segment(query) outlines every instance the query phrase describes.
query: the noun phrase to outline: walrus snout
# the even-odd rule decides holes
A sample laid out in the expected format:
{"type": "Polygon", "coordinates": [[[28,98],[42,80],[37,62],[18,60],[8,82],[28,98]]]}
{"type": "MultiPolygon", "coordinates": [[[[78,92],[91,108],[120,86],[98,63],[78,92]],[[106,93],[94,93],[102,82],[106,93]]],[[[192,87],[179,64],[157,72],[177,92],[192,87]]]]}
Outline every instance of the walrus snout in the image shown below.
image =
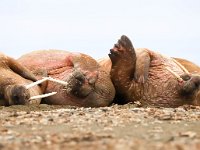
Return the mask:
{"type": "Polygon", "coordinates": [[[191,79],[191,75],[189,74],[184,74],[180,76],[184,81],[187,81],[191,79]]]}
{"type": "Polygon", "coordinates": [[[68,80],[68,85],[67,85],[64,87],[68,90],[67,91],[76,96],[81,98],[85,97],[91,93],[89,92],[91,92],[96,81],[98,76],[98,73],[88,72],[81,71],[80,69],[75,69],[77,70],[74,70],[72,74],[68,80]]]}
{"type": "Polygon", "coordinates": [[[11,85],[7,87],[5,93],[5,99],[9,100],[8,101],[8,105],[23,105],[27,103],[30,97],[30,93],[28,89],[25,88],[27,87],[20,85],[11,85]]]}
{"type": "Polygon", "coordinates": [[[200,90],[200,76],[196,75],[190,75],[192,76],[187,75],[189,76],[184,76],[185,80],[185,82],[182,89],[181,90],[181,94],[184,96],[188,96],[193,95],[200,90]]]}

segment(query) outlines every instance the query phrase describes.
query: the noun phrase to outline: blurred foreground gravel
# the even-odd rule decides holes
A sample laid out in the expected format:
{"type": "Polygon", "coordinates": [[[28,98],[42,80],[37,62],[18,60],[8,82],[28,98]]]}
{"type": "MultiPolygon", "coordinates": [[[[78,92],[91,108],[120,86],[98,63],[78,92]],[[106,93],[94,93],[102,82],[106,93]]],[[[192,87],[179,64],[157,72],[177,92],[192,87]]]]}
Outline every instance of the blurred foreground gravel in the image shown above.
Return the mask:
{"type": "Polygon", "coordinates": [[[61,149],[68,149],[107,150],[133,150],[144,150],[148,149],[157,150],[186,150],[184,149],[196,150],[200,150],[200,107],[189,106],[185,106],[177,108],[153,108],[155,107],[146,108],[138,107],[133,104],[129,104],[125,105],[114,105],[109,107],[95,108],[80,108],[65,106],[51,106],[47,105],[31,106],[22,106],[0,107],[0,133],[0,149],[25,150],[50,149],[54,150],[61,149]]]}

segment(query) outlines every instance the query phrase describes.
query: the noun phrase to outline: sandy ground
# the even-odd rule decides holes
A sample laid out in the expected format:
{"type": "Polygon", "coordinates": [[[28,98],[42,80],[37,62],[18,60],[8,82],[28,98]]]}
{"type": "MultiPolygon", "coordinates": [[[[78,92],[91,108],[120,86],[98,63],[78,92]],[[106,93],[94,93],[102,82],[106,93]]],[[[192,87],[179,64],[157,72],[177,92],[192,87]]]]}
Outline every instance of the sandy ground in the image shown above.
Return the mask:
{"type": "Polygon", "coordinates": [[[114,105],[109,107],[95,108],[80,108],[65,106],[51,106],[47,105],[31,106],[22,106],[0,107],[0,125],[0,149],[24,150],[45,149],[51,149],[55,150],[60,149],[68,149],[107,150],[114,150],[112,149],[121,150],[137,149],[142,150],[150,149],[157,150],[183,150],[187,149],[194,150],[200,149],[200,107],[189,106],[185,106],[177,108],[153,108],[155,107],[146,108],[138,107],[133,104],[129,104],[125,105],[114,105]]]}

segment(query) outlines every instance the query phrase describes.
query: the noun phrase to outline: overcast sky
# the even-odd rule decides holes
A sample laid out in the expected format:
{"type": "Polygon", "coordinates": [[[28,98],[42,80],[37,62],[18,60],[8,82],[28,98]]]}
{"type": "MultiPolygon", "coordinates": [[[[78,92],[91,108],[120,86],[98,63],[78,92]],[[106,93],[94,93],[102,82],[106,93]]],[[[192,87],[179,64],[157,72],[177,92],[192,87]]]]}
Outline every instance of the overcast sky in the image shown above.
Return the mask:
{"type": "Polygon", "coordinates": [[[200,0],[97,0],[14,0],[0,0],[0,51],[6,54],[16,58],[24,54],[34,50],[45,49],[59,49],[72,51],[76,51],[88,54],[95,58],[105,57],[109,52],[109,50],[121,35],[124,34],[130,37],[133,42],[135,48],[144,47],[154,50],[169,56],[183,57],[191,60],[200,65],[200,0]]]}

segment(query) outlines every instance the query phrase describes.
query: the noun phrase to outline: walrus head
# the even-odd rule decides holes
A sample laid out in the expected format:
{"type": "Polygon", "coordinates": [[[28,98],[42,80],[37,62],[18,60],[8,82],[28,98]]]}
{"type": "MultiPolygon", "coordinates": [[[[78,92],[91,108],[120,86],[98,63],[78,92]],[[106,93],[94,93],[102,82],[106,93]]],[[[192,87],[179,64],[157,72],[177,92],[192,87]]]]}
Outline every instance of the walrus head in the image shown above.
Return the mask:
{"type": "Polygon", "coordinates": [[[10,105],[25,105],[28,101],[30,97],[30,93],[28,89],[26,89],[26,87],[22,85],[10,85],[5,89],[5,93],[4,96],[7,101],[7,104],[10,105]]]}
{"type": "Polygon", "coordinates": [[[58,91],[57,94],[51,97],[47,98],[44,99],[43,102],[49,104],[65,104],[78,106],[91,107],[100,107],[107,106],[111,103],[113,99],[115,94],[115,90],[108,73],[102,70],[88,71],[83,70],[79,68],[75,68],[67,77],[65,77],[61,80],[55,79],[49,81],[57,82],[56,84],[51,82],[49,84],[49,89],[46,91],[49,92],[53,89],[54,91],[58,91]]]}
{"type": "Polygon", "coordinates": [[[181,76],[184,81],[184,83],[180,90],[180,94],[187,99],[191,101],[191,104],[200,104],[200,96],[198,96],[200,92],[200,76],[198,75],[188,74],[183,75],[181,76]]]}

